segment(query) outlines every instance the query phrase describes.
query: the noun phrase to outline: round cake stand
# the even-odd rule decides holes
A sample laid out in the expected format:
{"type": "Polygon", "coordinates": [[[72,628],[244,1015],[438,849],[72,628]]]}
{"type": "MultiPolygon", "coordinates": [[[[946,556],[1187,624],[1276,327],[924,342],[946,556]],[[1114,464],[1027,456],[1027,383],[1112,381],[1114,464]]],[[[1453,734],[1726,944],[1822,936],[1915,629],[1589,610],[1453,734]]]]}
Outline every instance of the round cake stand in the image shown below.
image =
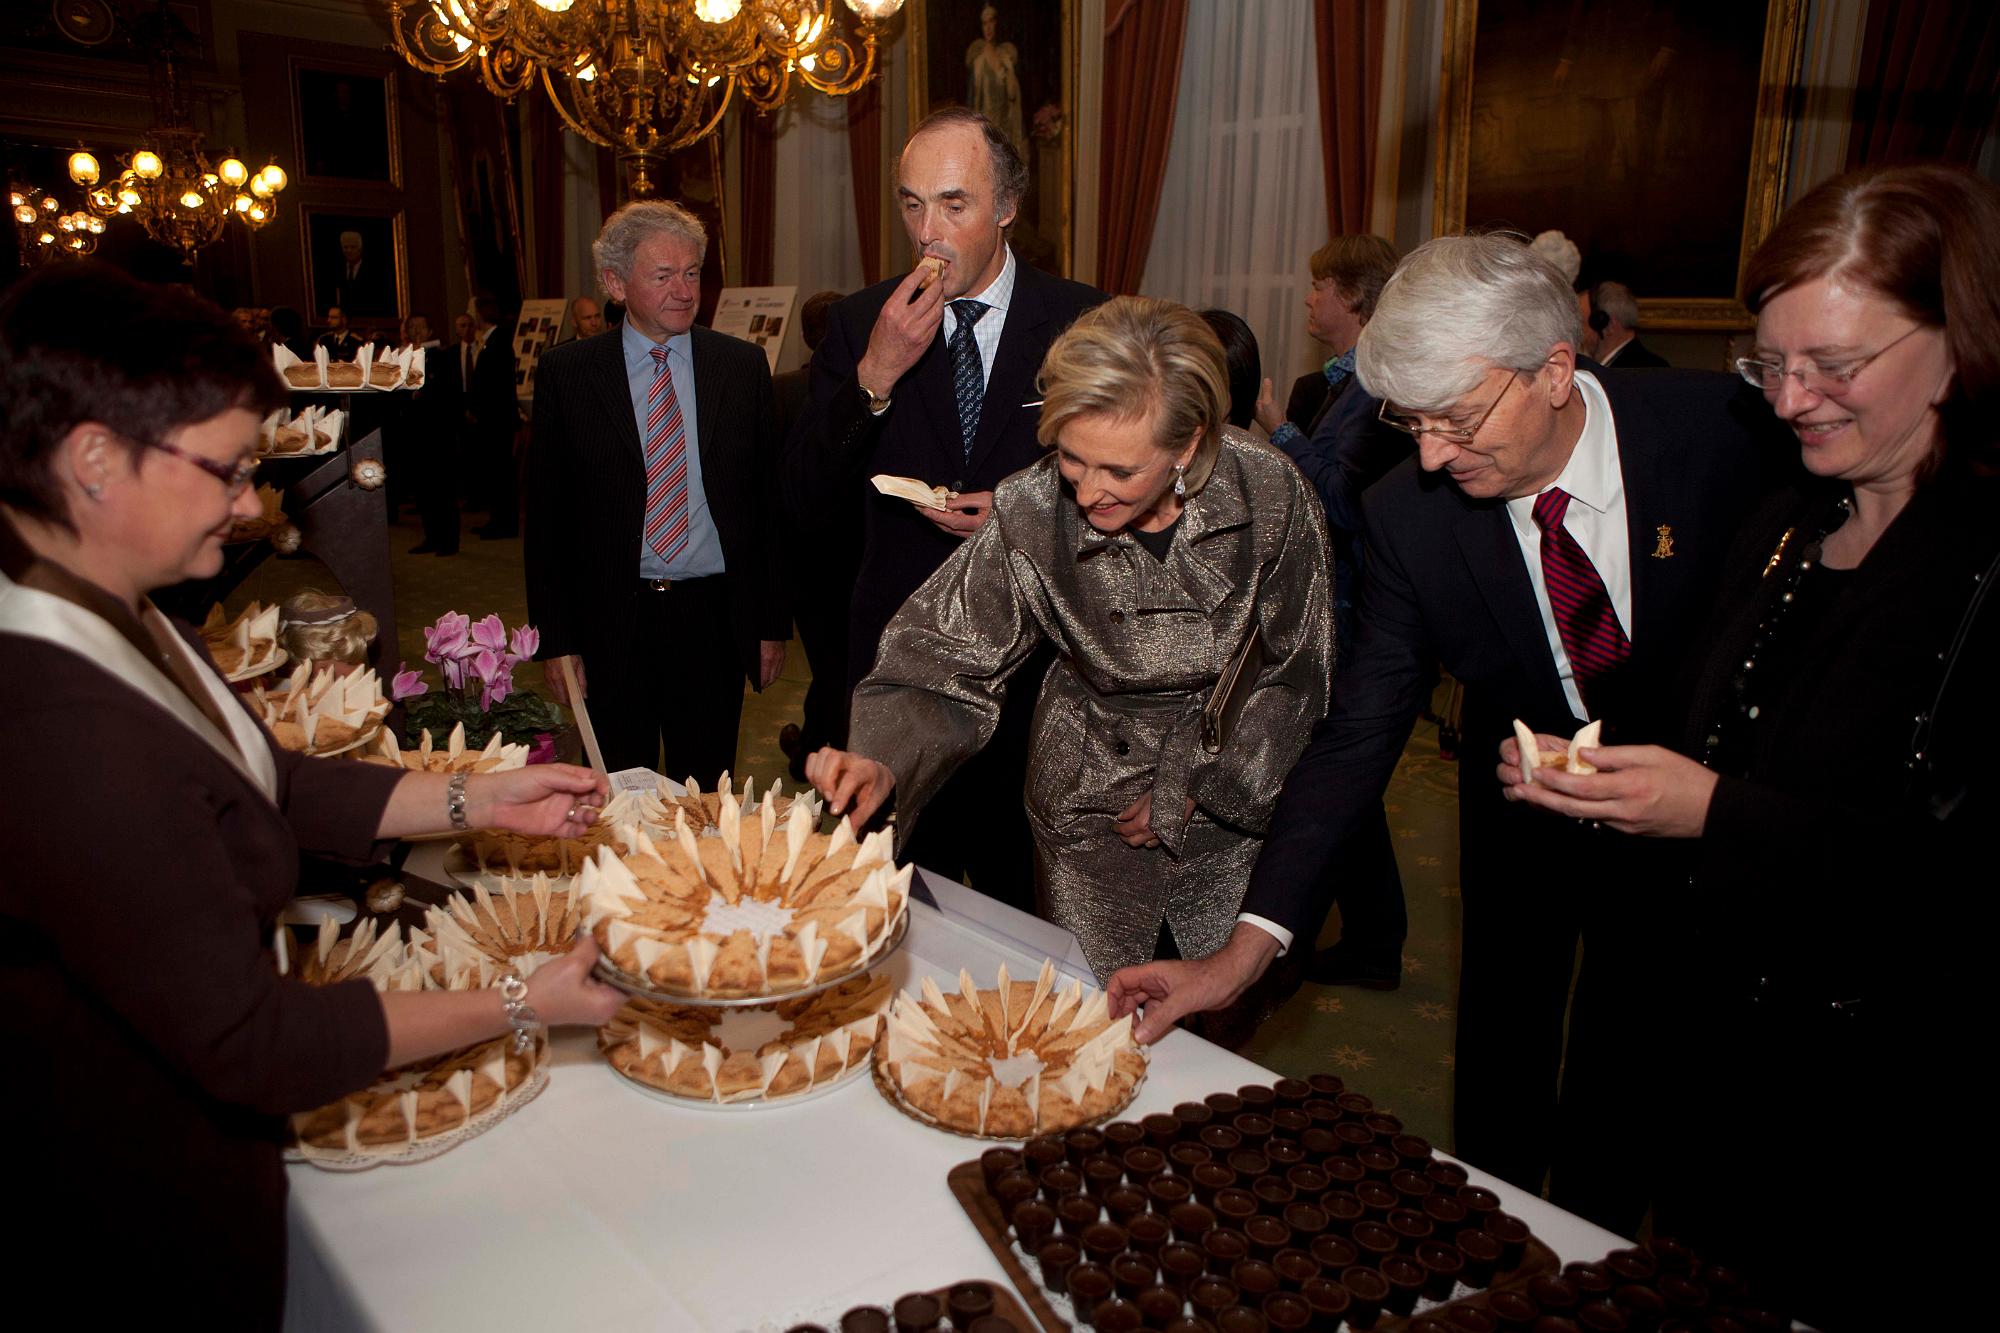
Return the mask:
{"type": "Polygon", "coordinates": [[[874,971],[886,963],[903,944],[910,929],[910,914],[906,903],[905,910],[899,922],[879,951],[849,971],[795,990],[746,997],[720,998],[663,991],[642,978],[637,978],[619,968],[607,957],[601,956],[593,972],[597,978],[630,995],[686,1007],[732,1009],[767,1007],[816,995],[874,971]]]}
{"type": "MultiPolygon", "coordinates": [[[[962,1137],[978,1140],[1020,1142],[1023,1136],[982,1133],[945,1124],[910,1104],[890,1078],[887,1067],[886,1041],[878,1041],[871,1055],[870,1068],[874,1085],[883,1098],[899,1111],[920,1124],[962,1137]]],[[[1036,1127],[1034,1134],[1061,1133],[1075,1128],[1099,1126],[1116,1118],[1132,1104],[1145,1081],[1143,1072],[1124,1099],[1100,1115],[1057,1127],[1036,1127]]],[[[1150,1056],[1145,1047],[1139,1047],[1142,1061],[1150,1069],[1150,1056]]]]}
{"type": "Polygon", "coordinates": [[[856,1064],[836,1077],[806,1092],[773,1099],[751,1098],[725,1102],[687,1097],[668,1092],[622,1074],[613,1066],[612,1071],[621,1083],[650,1098],[680,1108],[706,1113],[740,1114],[749,1112],[778,1110],[818,1100],[858,1080],[872,1065],[872,1050],[869,1058],[856,1064]]]}

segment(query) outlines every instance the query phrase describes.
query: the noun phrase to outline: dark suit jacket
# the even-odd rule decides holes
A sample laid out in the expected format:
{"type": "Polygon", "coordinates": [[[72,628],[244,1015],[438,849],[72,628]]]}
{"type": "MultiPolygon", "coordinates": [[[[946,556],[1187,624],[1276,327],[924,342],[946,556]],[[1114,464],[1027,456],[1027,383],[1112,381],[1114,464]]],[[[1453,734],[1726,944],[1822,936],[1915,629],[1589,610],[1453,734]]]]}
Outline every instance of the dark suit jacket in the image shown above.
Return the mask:
{"type": "Polygon", "coordinates": [[[1612,366],[1618,369],[1649,369],[1668,368],[1670,363],[1647,346],[1636,336],[1615,355],[1612,366]]]}
{"type": "MultiPolygon", "coordinates": [[[[490,441],[503,438],[511,442],[518,419],[514,356],[509,331],[497,325],[488,335],[474,362],[472,381],[464,389],[464,403],[483,439],[490,441]]],[[[455,364],[458,350],[455,346],[451,351],[455,364]]]]}
{"type": "MultiPolygon", "coordinates": [[[[643,447],[628,388],[619,329],[551,348],[539,362],[526,474],[525,559],[530,616],[541,632],[540,657],[575,653],[628,663],[634,650],[633,598],[637,595],[646,486],[643,447]]],[[[749,681],[759,677],[759,640],[787,641],[792,629],[775,514],[776,439],[769,368],[761,348],[698,325],[691,330],[702,485],[723,547],[732,644],[689,644],[689,652],[734,651],[749,681]]]]}
{"type": "MultiPolygon", "coordinates": [[[[1578,727],[1562,691],[1522,554],[1502,502],[1470,500],[1441,475],[1423,473],[1412,457],[1363,496],[1368,554],[1355,655],[1335,682],[1331,708],[1286,782],[1243,908],[1294,930],[1314,930],[1325,913],[1315,891],[1355,830],[1374,814],[1439,663],[1465,686],[1460,795],[1462,880],[1468,882],[1506,858],[1509,828],[1531,839],[1556,827],[1543,812],[1507,806],[1492,773],[1499,745],[1518,716],[1538,732],[1568,736],[1578,727]]],[[[1612,404],[1624,477],[1633,583],[1632,658],[1622,671],[1594,685],[1592,709],[1606,720],[1607,743],[1654,739],[1673,730],[1656,715],[1697,625],[1706,613],[1737,522],[1759,493],[1778,447],[1776,424],[1760,397],[1732,377],[1695,372],[1625,376],[1609,370],[1598,375],[1612,404]],[[1671,528],[1673,557],[1653,558],[1661,525],[1671,528]]]]}
{"type": "Polygon", "coordinates": [[[1354,375],[1345,376],[1338,387],[1330,389],[1323,370],[1317,369],[1301,376],[1295,381],[1287,403],[1286,418],[1309,436],[1314,434],[1324,420],[1329,410],[1357,381],[1354,375]]]}
{"type": "Polygon", "coordinates": [[[350,329],[344,335],[337,335],[331,332],[319,336],[315,341],[315,346],[326,346],[331,361],[354,361],[364,341],[350,329]]]}
{"type": "Polygon", "coordinates": [[[881,307],[902,279],[900,275],[846,298],[831,310],[827,336],[812,357],[809,402],[786,443],[783,472],[786,500],[794,516],[808,516],[827,495],[859,495],[866,510],[864,552],[852,603],[849,684],[857,683],[872,662],[883,630],[904,601],[961,544],[915,512],[907,502],[875,493],[867,478],[879,473],[910,476],[961,491],[989,490],[1043,454],[1035,435],[1039,414],[1036,380],[1046,349],[1077,315],[1106,299],[1103,293],[1018,263],[1016,284],[995,356],[973,451],[968,462],[963,450],[943,332],[893,391],[891,408],[877,418],[860,401],[856,370],[881,307]]]}

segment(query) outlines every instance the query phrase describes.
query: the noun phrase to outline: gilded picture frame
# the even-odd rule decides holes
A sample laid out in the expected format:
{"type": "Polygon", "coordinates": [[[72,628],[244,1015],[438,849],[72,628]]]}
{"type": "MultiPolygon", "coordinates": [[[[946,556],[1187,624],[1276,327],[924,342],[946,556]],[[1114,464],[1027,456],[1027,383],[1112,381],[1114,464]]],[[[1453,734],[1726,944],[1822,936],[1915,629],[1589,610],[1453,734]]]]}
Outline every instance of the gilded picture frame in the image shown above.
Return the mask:
{"type": "Polygon", "coordinates": [[[331,205],[305,205],[300,208],[303,264],[310,307],[308,322],[317,327],[324,321],[328,307],[341,305],[352,327],[386,333],[409,312],[405,213],[400,209],[331,205]],[[342,241],[349,232],[361,239],[354,283],[347,283],[349,253],[342,241]]]}
{"type": "Polygon", "coordinates": [[[933,111],[949,105],[970,105],[992,118],[1023,151],[1031,182],[1009,240],[1021,261],[1066,277],[1073,268],[1075,106],[1078,83],[1078,31],[1074,0],[908,0],[909,116],[913,127],[933,111]],[[984,10],[993,10],[993,34],[986,34],[984,10]]]}
{"type": "Polygon", "coordinates": [[[306,181],[403,187],[397,82],[393,68],[364,62],[294,56],[289,61],[288,78],[293,109],[295,159],[300,177],[306,181]]]}
{"type": "Polygon", "coordinates": [[[1643,327],[1666,330],[1736,330],[1753,324],[1738,294],[1743,265],[1774,226],[1785,199],[1804,19],[1804,0],[1774,0],[1729,11],[1721,20],[1663,4],[1650,6],[1576,6],[1569,0],[1446,0],[1433,234],[1499,226],[1527,232],[1560,228],[1584,252],[1585,278],[1616,278],[1634,288],[1643,327]],[[1621,271],[1593,273],[1593,259],[1608,251],[1622,255],[1621,271]]]}

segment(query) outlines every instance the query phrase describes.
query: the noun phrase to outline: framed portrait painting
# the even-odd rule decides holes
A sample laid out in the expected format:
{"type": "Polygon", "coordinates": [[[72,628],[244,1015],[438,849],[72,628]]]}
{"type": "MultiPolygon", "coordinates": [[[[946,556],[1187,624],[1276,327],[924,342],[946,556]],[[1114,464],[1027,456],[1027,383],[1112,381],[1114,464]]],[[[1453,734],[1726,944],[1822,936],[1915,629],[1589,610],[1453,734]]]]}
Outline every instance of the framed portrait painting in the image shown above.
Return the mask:
{"type": "Polygon", "coordinates": [[[1801,54],[1803,0],[1691,5],[1661,0],[1447,0],[1435,230],[1439,234],[1504,227],[1530,235],[1550,228],[1562,230],[1583,254],[1585,279],[1622,281],[1632,288],[1648,329],[1732,329],[1751,323],[1736,290],[1743,265],[1774,225],[1783,203],[1792,122],[1788,108],[1801,54]]]}
{"type": "Polygon", "coordinates": [[[298,162],[306,179],[373,183],[393,187],[402,185],[395,83],[389,72],[364,65],[293,59],[291,69],[298,162]]]}
{"type": "Polygon", "coordinates": [[[365,327],[401,319],[408,309],[404,218],[401,211],[308,206],[301,208],[311,321],[323,322],[330,307],[340,306],[350,322],[365,327]]]}
{"type": "Polygon", "coordinates": [[[1072,0],[911,0],[909,7],[911,118],[913,125],[936,109],[957,104],[986,114],[1014,144],[1028,166],[1030,184],[1009,239],[1020,259],[1052,273],[1069,274],[1073,204],[1074,101],[1076,84],[1076,19],[1072,0]]]}

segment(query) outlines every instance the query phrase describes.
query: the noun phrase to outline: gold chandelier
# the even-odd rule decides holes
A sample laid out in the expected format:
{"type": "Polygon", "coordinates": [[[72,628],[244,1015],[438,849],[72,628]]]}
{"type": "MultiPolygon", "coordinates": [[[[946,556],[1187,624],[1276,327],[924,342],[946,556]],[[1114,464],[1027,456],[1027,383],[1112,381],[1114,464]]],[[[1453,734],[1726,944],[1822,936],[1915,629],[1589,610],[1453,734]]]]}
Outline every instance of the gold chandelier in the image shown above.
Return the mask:
{"type": "Polygon", "coordinates": [[[759,111],[772,111],[790,99],[794,80],[826,94],[847,95],[859,90],[873,74],[879,33],[904,0],[843,0],[857,20],[858,43],[835,27],[832,0],[388,0],[396,49],[418,70],[440,76],[474,64],[487,90],[509,101],[539,81],[569,129],[638,163],[631,190],[640,196],[652,192],[645,161],[696,143],[715,130],[733,97],[740,94],[759,111]]]}
{"type": "Polygon", "coordinates": [[[55,257],[84,257],[93,252],[105,228],[104,220],[83,211],[64,212],[60,201],[53,195],[17,182],[9,188],[9,208],[19,237],[21,262],[24,267],[33,267],[55,257]]]}

